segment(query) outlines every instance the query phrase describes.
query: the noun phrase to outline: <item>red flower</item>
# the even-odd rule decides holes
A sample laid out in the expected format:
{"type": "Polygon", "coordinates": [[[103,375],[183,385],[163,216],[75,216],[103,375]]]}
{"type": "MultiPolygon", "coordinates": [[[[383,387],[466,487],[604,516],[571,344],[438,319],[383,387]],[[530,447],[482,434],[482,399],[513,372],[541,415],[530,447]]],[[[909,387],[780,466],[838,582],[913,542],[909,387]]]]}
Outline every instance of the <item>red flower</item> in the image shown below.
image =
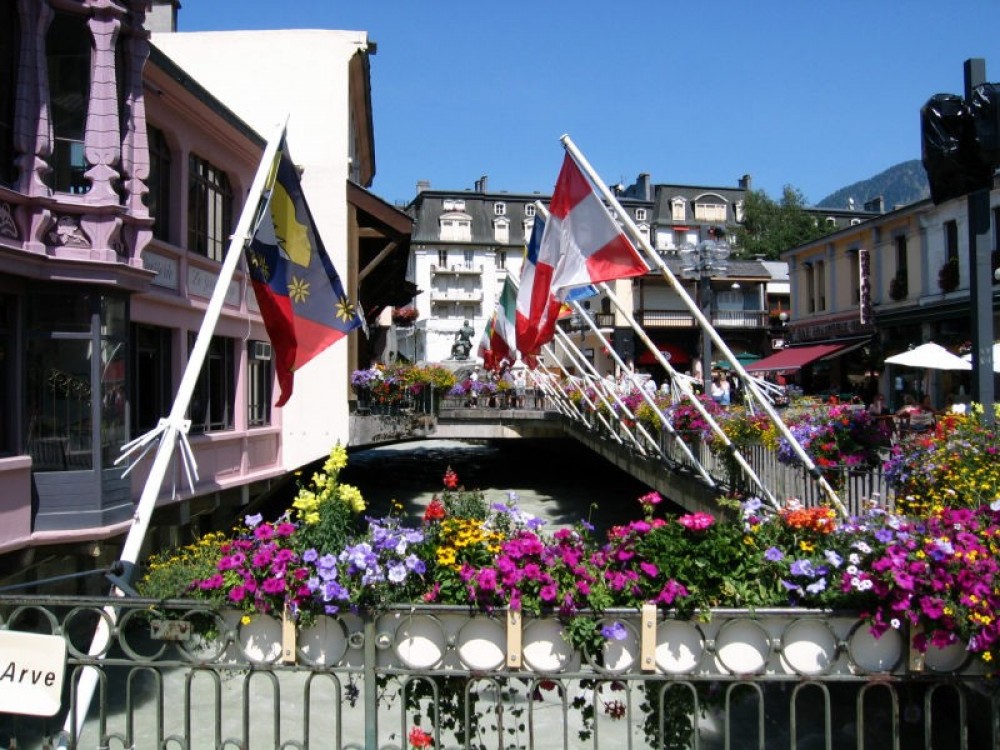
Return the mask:
{"type": "Polygon", "coordinates": [[[444,505],[436,496],[428,505],[425,511],[423,519],[425,524],[435,521],[442,520],[446,514],[444,505]]]}
{"type": "Polygon", "coordinates": [[[433,738],[431,734],[417,726],[411,728],[408,737],[411,748],[424,748],[433,746],[433,738]]]}
{"type": "Polygon", "coordinates": [[[452,490],[457,488],[459,483],[458,475],[449,466],[443,477],[443,483],[446,488],[452,490]]]}

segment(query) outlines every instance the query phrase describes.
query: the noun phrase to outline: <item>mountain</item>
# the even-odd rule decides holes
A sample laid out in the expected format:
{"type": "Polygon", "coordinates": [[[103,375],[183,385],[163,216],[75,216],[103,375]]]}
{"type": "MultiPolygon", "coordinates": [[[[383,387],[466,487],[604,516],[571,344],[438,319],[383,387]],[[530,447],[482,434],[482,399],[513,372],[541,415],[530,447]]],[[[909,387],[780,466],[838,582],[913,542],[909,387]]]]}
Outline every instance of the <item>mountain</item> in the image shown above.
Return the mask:
{"type": "Polygon", "coordinates": [[[844,209],[849,208],[849,198],[854,198],[854,208],[862,209],[865,203],[879,196],[883,196],[885,211],[929,197],[929,186],[925,170],[920,160],[916,159],[895,165],[868,179],[857,182],[840,189],[821,200],[815,207],[839,208],[844,209]]]}

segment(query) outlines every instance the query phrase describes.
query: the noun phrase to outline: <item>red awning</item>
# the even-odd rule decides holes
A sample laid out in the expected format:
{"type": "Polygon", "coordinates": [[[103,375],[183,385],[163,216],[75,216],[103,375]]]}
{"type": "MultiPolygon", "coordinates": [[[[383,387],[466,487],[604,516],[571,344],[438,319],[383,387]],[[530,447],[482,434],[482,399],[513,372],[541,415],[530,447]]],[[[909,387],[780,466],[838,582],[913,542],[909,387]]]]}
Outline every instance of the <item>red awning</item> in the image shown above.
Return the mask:
{"type": "Polygon", "coordinates": [[[782,371],[786,372],[795,371],[815,361],[832,355],[845,348],[848,344],[822,344],[816,345],[786,348],[769,356],[746,365],[745,369],[749,372],[782,371]]]}
{"type": "MultiPolygon", "coordinates": [[[[657,345],[661,351],[669,355],[668,361],[673,367],[689,365],[690,361],[690,355],[678,345],[670,343],[662,343],[657,345]]],[[[650,366],[659,364],[650,350],[644,350],[638,357],[636,361],[636,365],[641,365],[650,366]]]]}

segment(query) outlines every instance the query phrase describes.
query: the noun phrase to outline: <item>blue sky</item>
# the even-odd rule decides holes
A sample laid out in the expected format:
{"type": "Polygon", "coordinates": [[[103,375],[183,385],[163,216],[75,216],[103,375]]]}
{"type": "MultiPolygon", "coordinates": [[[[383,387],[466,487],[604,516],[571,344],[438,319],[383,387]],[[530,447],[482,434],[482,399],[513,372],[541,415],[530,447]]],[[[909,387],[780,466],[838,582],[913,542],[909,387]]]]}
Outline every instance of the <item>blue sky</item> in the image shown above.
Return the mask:
{"type": "Polygon", "coordinates": [[[964,60],[985,57],[988,80],[1000,80],[1000,3],[995,0],[903,0],[820,2],[813,0],[722,0],[712,3],[648,0],[613,2],[545,0],[533,3],[442,2],[431,0],[182,0],[179,31],[285,28],[364,29],[379,46],[371,64],[377,172],[372,190],[390,203],[408,202],[419,179],[437,189],[471,189],[479,176],[488,175],[490,191],[551,192],[563,154],[558,138],[567,132],[606,182],[631,184],[644,171],[656,182],[734,187],[742,174],[751,174],[754,187],[777,199],[786,184],[801,190],[810,204],[853,182],[866,179],[899,162],[920,157],[919,109],[933,93],[962,93],[964,60]]]}

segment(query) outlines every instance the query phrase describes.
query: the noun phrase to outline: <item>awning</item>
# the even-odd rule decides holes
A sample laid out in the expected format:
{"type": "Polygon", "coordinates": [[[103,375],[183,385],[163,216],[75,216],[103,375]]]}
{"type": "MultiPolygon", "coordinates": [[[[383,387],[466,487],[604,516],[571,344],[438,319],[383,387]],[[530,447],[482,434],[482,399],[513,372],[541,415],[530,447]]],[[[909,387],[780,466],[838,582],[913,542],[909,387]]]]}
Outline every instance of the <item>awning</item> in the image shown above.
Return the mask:
{"type": "MultiPolygon", "coordinates": [[[[668,362],[674,367],[688,365],[691,361],[690,356],[686,351],[676,344],[668,343],[661,343],[657,345],[660,350],[668,355],[668,362]]],[[[653,351],[645,350],[637,357],[636,364],[648,366],[657,365],[658,363],[654,356],[653,351]]]]}
{"type": "Polygon", "coordinates": [[[781,371],[786,372],[796,371],[805,366],[820,359],[831,356],[847,347],[850,343],[844,344],[825,344],[787,348],[750,364],[744,368],[749,372],[781,371]]]}

